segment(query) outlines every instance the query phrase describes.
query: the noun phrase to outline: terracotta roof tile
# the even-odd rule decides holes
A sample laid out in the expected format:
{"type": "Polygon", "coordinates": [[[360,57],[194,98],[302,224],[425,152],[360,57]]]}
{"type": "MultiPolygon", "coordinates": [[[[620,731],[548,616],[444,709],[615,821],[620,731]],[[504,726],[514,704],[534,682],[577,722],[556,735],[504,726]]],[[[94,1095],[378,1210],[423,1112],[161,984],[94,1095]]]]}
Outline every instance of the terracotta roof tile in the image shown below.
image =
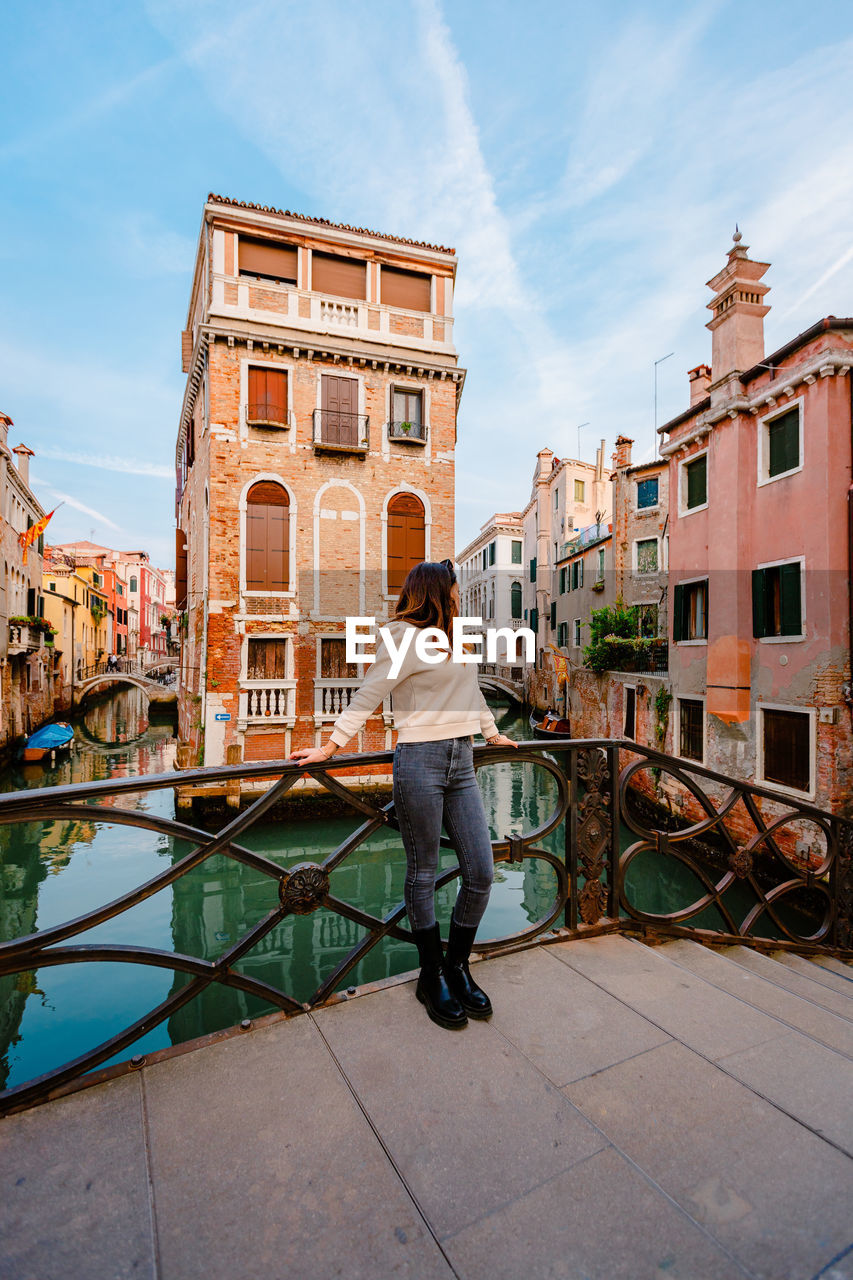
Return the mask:
{"type": "Polygon", "coordinates": [[[327,219],[305,215],[245,201],[241,201],[211,193],[207,196],[209,202],[216,202],[238,208],[258,211],[318,226],[341,230],[442,253],[455,254],[455,249],[443,246],[378,232],[365,228],[332,222],[327,219]]]}

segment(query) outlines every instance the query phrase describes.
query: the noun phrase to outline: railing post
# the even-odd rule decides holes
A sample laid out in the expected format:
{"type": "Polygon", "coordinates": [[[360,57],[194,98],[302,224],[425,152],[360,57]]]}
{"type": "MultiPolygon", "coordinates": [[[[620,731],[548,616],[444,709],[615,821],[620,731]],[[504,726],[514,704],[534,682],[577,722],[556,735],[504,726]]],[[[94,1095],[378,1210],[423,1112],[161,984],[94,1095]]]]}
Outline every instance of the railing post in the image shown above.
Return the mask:
{"type": "Polygon", "coordinates": [[[619,747],[614,745],[607,748],[607,759],[610,782],[610,843],[608,873],[607,914],[609,919],[618,919],[620,908],[619,877],[620,873],[620,815],[619,792],[619,747]]]}
{"type": "Polygon", "coordinates": [[[835,910],[834,939],[835,947],[853,948],[853,824],[841,819],[837,824],[837,850],[832,871],[832,885],[835,910]]]}
{"type": "Polygon", "coordinates": [[[565,825],[565,854],[568,883],[568,896],[565,911],[565,924],[571,929],[576,929],[578,924],[578,856],[577,851],[578,829],[578,800],[577,749],[573,747],[567,752],[569,764],[569,803],[568,820],[565,825]]]}

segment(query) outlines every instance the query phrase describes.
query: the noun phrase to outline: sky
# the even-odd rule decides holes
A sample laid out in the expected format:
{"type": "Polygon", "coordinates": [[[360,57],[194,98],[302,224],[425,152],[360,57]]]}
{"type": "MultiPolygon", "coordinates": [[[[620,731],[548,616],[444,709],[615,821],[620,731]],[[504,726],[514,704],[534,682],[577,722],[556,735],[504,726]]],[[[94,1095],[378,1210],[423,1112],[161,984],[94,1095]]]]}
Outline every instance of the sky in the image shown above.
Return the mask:
{"type": "Polygon", "coordinates": [[[327,0],[87,2],[44,0],[38,5],[5,6],[0,31],[5,54],[0,129],[0,408],[14,419],[10,442],[32,447],[31,482],[46,509],[63,502],[48,531],[49,542],[88,538],[124,549],[145,548],[164,568],[174,564],[174,442],[182,393],[180,344],[203,205],[208,191],[457,248],[455,341],[467,378],[458,420],[456,546],[461,549],[495,510],[519,510],[527,503],[538,448],[590,461],[603,437],[608,461],[620,432],[635,439],[634,461],[654,456],[654,361],[658,364],[658,423],[687,407],[689,369],[710,358],[706,282],[723,264],[737,223],[754,258],[771,262],[767,353],[825,315],[853,315],[853,99],[853,9],[847,0],[824,0],[818,22],[793,0],[651,0],[644,4],[542,0],[327,0]]]}

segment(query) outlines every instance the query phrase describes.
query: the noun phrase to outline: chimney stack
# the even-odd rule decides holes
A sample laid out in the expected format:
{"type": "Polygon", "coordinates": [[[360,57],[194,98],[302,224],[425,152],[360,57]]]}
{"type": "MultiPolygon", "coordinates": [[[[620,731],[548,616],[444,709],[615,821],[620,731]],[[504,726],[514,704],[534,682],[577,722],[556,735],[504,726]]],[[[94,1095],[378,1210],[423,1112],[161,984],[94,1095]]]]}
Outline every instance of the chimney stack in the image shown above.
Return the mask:
{"type": "Polygon", "coordinates": [[[17,468],[22,481],[29,488],[29,461],[30,457],[34,456],[34,451],[21,443],[11,451],[17,456],[17,468]]]}
{"type": "Polygon", "coordinates": [[[0,412],[0,447],[8,448],[8,430],[10,426],[14,425],[12,420],[7,414],[0,412]]]}
{"type": "Polygon", "coordinates": [[[598,449],[596,452],[596,481],[603,481],[604,462],[605,450],[605,439],[602,438],[598,449]]]}
{"type": "Polygon", "coordinates": [[[707,396],[711,380],[711,367],[705,364],[701,364],[687,372],[690,385],[690,403],[691,407],[707,396]]]}
{"type": "Polygon", "coordinates": [[[614,457],[615,466],[617,469],[630,466],[631,460],[633,440],[620,434],[615,441],[616,447],[614,457]]]}
{"type": "Polygon", "coordinates": [[[770,286],[761,282],[770,264],[750,260],[747,256],[748,246],[741,245],[742,233],[736,228],[726,266],[707,283],[714,292],[714,298],[707,304],[712,313],[712,319],[706,326],[712,333],[712,378],[715,386],[732,373],[743,372],[761,361],[764,355],[763,320],[770,308],[762,302],[770,286]]]}

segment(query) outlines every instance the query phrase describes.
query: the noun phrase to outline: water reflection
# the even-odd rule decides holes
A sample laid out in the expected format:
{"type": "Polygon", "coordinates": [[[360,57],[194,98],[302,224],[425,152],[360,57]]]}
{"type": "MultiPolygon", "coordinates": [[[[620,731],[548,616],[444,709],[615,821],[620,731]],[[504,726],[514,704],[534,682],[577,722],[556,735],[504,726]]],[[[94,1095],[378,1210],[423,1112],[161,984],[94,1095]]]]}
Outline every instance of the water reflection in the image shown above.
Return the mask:
{"type": "Polygon", "coordinates": [[[83,722],[86,734],[96,742],[111,745],[135,742],[144,736],[148,728],[148,698],[140,688],[129,687],[100,700],[87,702],[83,722]]]}

